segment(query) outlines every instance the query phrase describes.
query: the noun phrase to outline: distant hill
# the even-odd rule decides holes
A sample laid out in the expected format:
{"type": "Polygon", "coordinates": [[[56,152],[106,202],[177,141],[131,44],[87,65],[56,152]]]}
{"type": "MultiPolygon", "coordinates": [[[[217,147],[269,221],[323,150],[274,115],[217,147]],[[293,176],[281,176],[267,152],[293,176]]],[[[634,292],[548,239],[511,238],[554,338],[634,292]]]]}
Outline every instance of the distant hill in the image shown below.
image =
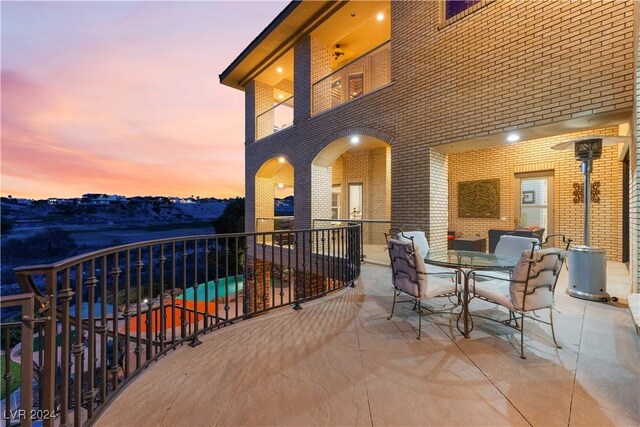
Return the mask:
{"type": "Polygon", "coordinates": [[[198,220],[203,220],[214,219],[220,216],[228,204],[228,201],[215,200],[217,201],[194,203],[189,203],[175,204],[174,206],[186,215],[198,220]]]}

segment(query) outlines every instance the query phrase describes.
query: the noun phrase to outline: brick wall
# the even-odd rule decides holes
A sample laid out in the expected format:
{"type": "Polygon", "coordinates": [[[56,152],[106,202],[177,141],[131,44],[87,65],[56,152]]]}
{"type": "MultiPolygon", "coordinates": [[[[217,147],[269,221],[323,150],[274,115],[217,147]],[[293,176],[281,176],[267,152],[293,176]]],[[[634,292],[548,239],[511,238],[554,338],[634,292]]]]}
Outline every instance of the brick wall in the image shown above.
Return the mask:
{"type": "Polygon", "coordinates": [[[314,37],[310,37],[311,47],[311,71],[310,90],[313,107],[312,111],[316,113],[321,111],[325,111],[331,107],[331,79],[326,79],[317,84],[316,83],[324,77],[331,73],[331,53],[328,47],[314,37]],[[315,83],[315,89],[312,87],[315,83]]]}
{"type": "MultiPolygon", "coordinates": [[[[583,183],[583,176],[579,169],[579,162],[575,160],[573,150],[563,151],[551,150],[552,145],[583,135],[595,134],[604,135],[618,135],[618,127],[611,127],[557,137],[534,140],[498,147],[449,155],[449,228],[464,237],[487,237],[487,230],[491,228],[513,227],[516,223],[515,210],[516,202],[515,173],[548,170],[554,170],[555,232],[565,233],[578,244],[583,244],[583,203],[573,204],[573,182],[583,183]],[[458,182],[482,179],[496,179],[500,179],[500,218],[458,218],[458,182]]],[[[622,164],[618,159],[617,145],[604,148],[602,157],[594,162],[591,182],[600,181],[601,185],[600,203],[591,203],[590,245],[606,248],[608,259],[620,261],[622,248],[622,164]]]]}
{"type": "Polygon", "coordinates": [[[245,277],[244,293],[243,308],[245,315],[257,312],[266,309],[270,307],[271,284],[271,263],[252,256],[247,256],[246,263],[247,277],[245,277]]]}
{"type": "MultiPolygon", "coordinates": [[[[294,51],[296,125],[253,143],[247,137],[246,174],[252,181],[246,183],[247,213],[254,209],[254,173],[269,158],[285,154],[295,168],[296,202],[296,227],[307,227],[311,224],[312,161],[327,145],[350,132],[375,136],[391,145],[391,216],[394,224],[416,223],[426,229],[432,242],[439,242],[447,229],[438,212],[431,212],[431,198],[441,200],[448,187],[431,186],[430,181],[443,174],[430,169],[444,166],[441,158],[430,153],[433,146],[578,118],[609,111],[630,111],[633,103],[634,64],[633,37],[633,1],[611,2],[525,2],[495,1],[452,24],[439,29],[439,2],[391,2],[391,84],[314,117],[309,117],[311,84],[311,72],[320,69],[312,65],[310,38],[303,40],[294,51]]],[[[251,214],[247,214],[247,226],[252,227],[251,214]]]]}
{"type": "Polygon", "coordinates": [[[630,252],[629,257],[630,271],[630,275],[632,279],[631,287],[631,291],[640,292],[640,251],[637,250],[640,245],[639,219],[640,215],[640,169],[639,164],[638,151],[640,140],[638,133],[640,129],[640,110],[638,106],[640,103],[640,3],[636,1],[634,10],[635,16],[635,34],[634,39],[635,65],[634,94],[635,92],[634,116],[631,122],[631,138],[629,153],[629,191],[630,223],[630,252]]]}
{"type": "Polygon", "coordinates": [[[430,213],[429,234],[430,238],[429,243],[431,248],[435,250],[447,250],[448,209],[448,193],[442,189],[447,188],[448,176],[448,158],[444,154],[432,149],[430,152],[430,177],[429,181],[430,187],[430,192],[429,207],[430,213]]]}

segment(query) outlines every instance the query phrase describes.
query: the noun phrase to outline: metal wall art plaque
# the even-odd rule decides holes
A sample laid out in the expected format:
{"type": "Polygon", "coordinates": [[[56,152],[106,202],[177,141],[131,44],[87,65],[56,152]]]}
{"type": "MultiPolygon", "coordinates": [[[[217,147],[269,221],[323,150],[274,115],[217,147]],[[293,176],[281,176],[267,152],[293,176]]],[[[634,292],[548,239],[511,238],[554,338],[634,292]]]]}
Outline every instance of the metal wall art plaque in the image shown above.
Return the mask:
{"type": "Polygon", "coordinates": [[[491,180],[483,180],[460,182],[458,184],[458,216],[461,218],[500,218],[500,179],[493,179],[491,180]]]}
{"type": "MultiPolygon", "coordinates": [[[[584,183],[573,183],[573,203],[575,204],[584,203],[584,183]]],[[[593,203],[600,203],[600,195],[601,191],[600,189],[601,185],[600,181],[596,181],[591,183],[591,190],[590,201],[593,203]]]]}

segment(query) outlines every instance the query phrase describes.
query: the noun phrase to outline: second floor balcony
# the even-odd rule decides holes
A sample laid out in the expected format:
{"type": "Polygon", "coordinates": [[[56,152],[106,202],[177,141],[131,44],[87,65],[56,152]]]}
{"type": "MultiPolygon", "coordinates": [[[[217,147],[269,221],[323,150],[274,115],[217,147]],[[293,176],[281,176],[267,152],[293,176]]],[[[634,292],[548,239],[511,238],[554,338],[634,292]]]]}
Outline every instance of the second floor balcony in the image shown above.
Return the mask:
{"type": "Polygon", "coordinates": [[[291,96],[264,112],[260,114],[256,117],[256,140],[263,138],[293,125],[294,97],[291,96]]]}
{"type": "Polygon", "coordinates": [[[316,115],[367,94],[391,82],[391,40],[387,41],[314,83],[312,89],[312,114],[316,115]]]}

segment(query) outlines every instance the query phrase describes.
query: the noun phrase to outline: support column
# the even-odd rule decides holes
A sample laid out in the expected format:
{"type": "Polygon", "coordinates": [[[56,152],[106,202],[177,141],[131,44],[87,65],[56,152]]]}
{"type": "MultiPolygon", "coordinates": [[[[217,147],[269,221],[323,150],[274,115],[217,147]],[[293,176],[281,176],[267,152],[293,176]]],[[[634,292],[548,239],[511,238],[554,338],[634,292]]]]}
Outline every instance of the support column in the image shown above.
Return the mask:
{"type": "Polygon", "coordinates": [[[429,186],[429,213],[430,217],[428,235],[430,247],[434,250],[447,250],[448,209],[448,160],[446,154],[430,149],[430,165],[429,169],[430,173],[429,186]]]}
{"type": "Polygon", "coordinates": [[[429,241],[429,245],[435,250],[446,249],[446,235],[448,224],[448,176],[446,155],[429,148],[426,141],[414,140],[416,141],[395,141],[391,148],[393,161],[391,167],[392,192],[391,197],[393,209],[391,213],[392,227],[399,228],[406,226],[411,226],[424,230],[429,241]]]}
{"type": "Polygon", "coordinates": [[[294,48],[294,71],[295,75],[294,84],[294,94],[295,98],[294,115],[294,125],[309,118],[316,111],[323,111],[329,108],[331,104],[330,93],[330,81],[327,80],[326,85],[323,89],[314,95],[312,85],[331,73],[331,53],[324,44],[314,37],[307,35],[294,48]],[[322,97],[317,95],[322,93],[322,97]]]}
{"type": "Polygon", "coordinates": [[[261,311],[270,307],[271,283],[271,263],[267,261],[259,259],[254,256],[247,256],[246,261],[246,269],[247,273],[245,279],[243,308],[245,314],[251,314],[261,311]]]}
{"type": "Polygon", "coordinates": [[[309,118],[311,114],[311,36],[307,35],[294,46],[294,52],[294,125],[309,118]]]}

